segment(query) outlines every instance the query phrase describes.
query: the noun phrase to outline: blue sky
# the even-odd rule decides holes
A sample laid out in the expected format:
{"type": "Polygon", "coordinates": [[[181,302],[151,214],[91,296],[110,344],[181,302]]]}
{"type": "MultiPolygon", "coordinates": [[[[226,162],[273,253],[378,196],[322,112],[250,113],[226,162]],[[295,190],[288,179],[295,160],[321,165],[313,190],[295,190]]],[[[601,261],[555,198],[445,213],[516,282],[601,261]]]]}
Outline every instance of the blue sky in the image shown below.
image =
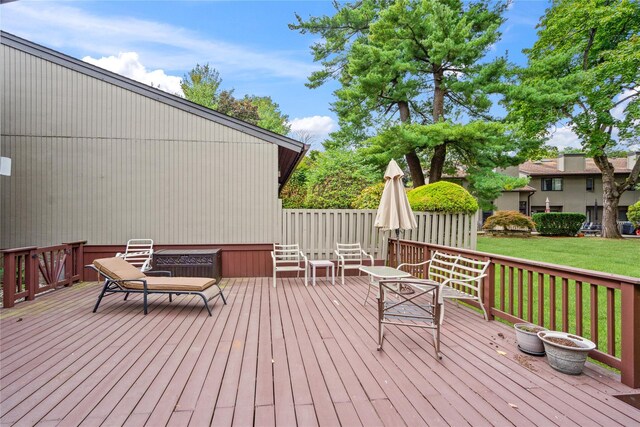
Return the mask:
{"type": "MultiPolygon", "coordinates": [[[[316,40],[314,35],[303,35],[288,29],[287,25],[295,21],[295,12],[305,17],[334,13],[330,1],[40,1],[20,0],[0,6],[0,25],[3,30],[146,83],[151,83],[171,92],[178,92],[180,79],[197,64],[207,63],[219,70],[225,89],[234,88],[237,97],[247,94],[271,97],[289,117],[294,129],[306,131],[314,136],[317,144],[329,133],[336,128],[336,116],[329,110],[335,83],[314,90],[306,88],[307,76],[319,66],[313,62],[309,47],[316,40]]],[[[548,5],[547,1],[529,1],[515,0],[507,12],[502,40],[493,47],[489,55],[501,55],[508,50],[510,60],[523,64],[522,49],[532,46],[536,38],[535,26],[548,5]]],[[[567,129],[559,128],[554,136],[554,143],[560,146],[573,145],[574,138],[567,129]]]]}

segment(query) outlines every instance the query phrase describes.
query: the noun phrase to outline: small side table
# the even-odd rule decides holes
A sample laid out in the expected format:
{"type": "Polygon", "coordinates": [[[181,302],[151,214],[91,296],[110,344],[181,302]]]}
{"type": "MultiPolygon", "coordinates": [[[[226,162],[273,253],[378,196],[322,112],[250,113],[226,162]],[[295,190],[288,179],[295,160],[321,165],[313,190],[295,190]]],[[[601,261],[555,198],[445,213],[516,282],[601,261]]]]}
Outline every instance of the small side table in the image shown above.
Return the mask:
{"type": "Polygon", "coordinates": [[[332,285],[335,285],[335,265],[332,261],[326,260],[310,260],[309,263],[311,267],[312,279],[312,283],[315,287],[316,277],[316,268],[320,267],[326,269],[326,277],[328,281],[329,268],[331,269],[332,285]]]}

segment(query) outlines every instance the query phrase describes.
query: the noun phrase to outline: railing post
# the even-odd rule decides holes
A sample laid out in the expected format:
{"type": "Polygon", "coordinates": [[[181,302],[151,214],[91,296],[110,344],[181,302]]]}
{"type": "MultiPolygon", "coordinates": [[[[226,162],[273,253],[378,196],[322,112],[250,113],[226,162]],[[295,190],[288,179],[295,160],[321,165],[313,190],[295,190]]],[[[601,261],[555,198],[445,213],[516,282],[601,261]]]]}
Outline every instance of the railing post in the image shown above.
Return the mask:
{"type": "Polygon", "coordinates": [[[25,261],[25,278],[27,290],[27,295],[25,300],[30,301],[35,300],[36,291],[38,286],[38,282],[37,265],[39,263],[38,259],[37,248],[33,248],[29,253],[25,261]]]}
{"type": "Polygon", "coordinates": [[[3,267],[4,265],[3,286],[3,308],[9,308],[13,307],[15,303],[16,279],[16,256],[15,252],[4,252],[4,260],[3,267]]]}
{"type": "Polygon", "coordinates": [[[75,272],[78,276],[78,280],[83,283],[84,279],[84,247],[87,242],[86,240],[78,242],[75,259],[76,263],[76,270],[75,272]]]}
{"type": "Polygon", "coordinates": [[[624,384],[633,388],[640,388],[640,285],[637,284],[621,282],[621,289],[621,382],[624,384]]]}
{"type": "Polygon", "coordinates": [[[70,266],[71,266],[69,270],[71,273],[70,279],[72,283],[76,281],[80,282],[84,281],[84,245],[88,242],[85,240],[81,241],[63,242],[63,244],[70,246],[70,256],[71,260],[68,260],[70,266]]]}
{"type": "Polygon", "coordinates": [[[483,284],[484,289],[483,292],[483,304],[487,313],[487,317],[490,321],[495,319],[492,310],[494,306],[495,298],[495,264],[493,260],[489,258],[490,263],[487,269],[487,275],[484,279],[483,284]]]}

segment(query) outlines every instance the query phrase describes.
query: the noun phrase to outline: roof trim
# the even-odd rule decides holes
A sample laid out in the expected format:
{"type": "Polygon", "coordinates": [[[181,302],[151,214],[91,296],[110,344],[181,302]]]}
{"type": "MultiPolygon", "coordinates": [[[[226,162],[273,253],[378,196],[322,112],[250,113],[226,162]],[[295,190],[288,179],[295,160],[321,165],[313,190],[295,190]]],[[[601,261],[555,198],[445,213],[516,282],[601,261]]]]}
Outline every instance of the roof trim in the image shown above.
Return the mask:
{"type": "Polygon", "coordinates": [[[308,146],[301,142],[285,136],[278,134],[199,105],[180,97],[144,84],[85,62],[6,32],[0,30],[0,44],[12,47],[40,58],[128,90],[187,112],[259,138],[303,155],[308,150],[308,146]]]}

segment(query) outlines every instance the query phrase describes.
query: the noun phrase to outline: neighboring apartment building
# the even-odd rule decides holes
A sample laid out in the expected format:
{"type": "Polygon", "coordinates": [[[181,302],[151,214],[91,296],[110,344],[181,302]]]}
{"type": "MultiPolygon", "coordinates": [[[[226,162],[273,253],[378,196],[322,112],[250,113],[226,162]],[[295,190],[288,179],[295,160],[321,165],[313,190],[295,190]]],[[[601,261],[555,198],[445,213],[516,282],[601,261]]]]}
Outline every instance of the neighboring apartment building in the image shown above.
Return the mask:
{"type": "MultiPolygon", "coordinates": [[[[582,154],[565,154],[556,159],[550,159],[526,162],[516,167],[507,168],[503,173],[512,176],[527,176],[531,179],[527,186],[511,191],[505,191],[494,203],[498,210],[517,210],[528,215],[538,212],[544,212],[546,207],[546,200],[549,199],[549,207],[552,212],[577,212],[587,214],[587,221],[600,222],[602,218],[602,180],[601,173],[591,158],[587,158],[582,154]]],[[[629,153],[628,158],[614,158],[610,159],[615,169],[616,181],[622,181],[630,172],[640,152],[629,153]]],[[[626,213],[629,206],[640,200],[640,191],[634,190],[628,190],[620,197],[618,220],[627,220],[626,213]]]]}

